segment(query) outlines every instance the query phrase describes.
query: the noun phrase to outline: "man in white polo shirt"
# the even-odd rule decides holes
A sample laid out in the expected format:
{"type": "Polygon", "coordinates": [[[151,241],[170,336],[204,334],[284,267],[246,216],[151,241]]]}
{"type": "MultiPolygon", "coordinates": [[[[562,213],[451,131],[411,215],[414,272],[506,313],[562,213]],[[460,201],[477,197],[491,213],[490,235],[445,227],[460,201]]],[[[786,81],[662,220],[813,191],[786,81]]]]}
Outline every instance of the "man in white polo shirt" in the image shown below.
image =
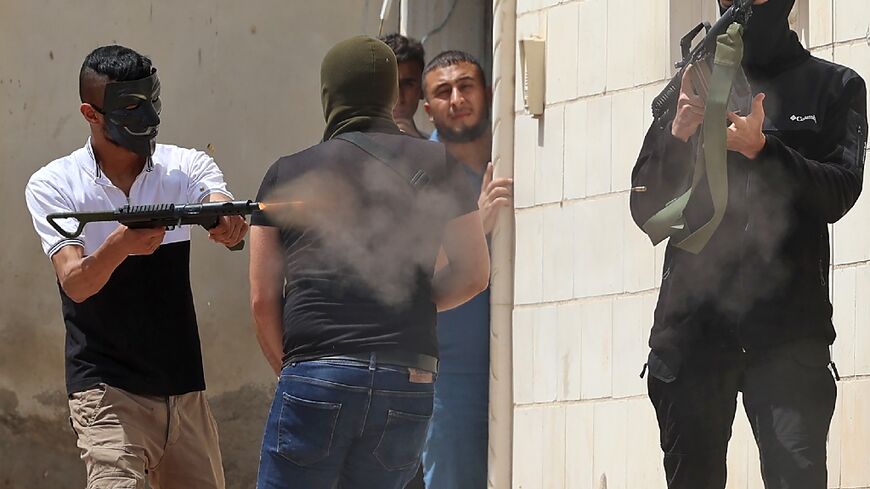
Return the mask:
{"type": "MultiPolygon", "coordinates": [[[[224,480],[216,427],[203,392],[205,388],[199,338],[189,278],[190,227],[171,229],[131,229],[113,222],[88,224],[78,239],[66,239],[45,221],[49,213],[105,211],[128,205],[222,201],[232,198],[213,159],[199,151],[155,143],[160,114],[160,85],[150,59],[122,46],[104,46],[87,55],[80,73],[81,113],[90,126],[92,135],[84,147],[37,170],[26,187],[26,200],[45,253],[50,257],[57,275],[66,330],[66,379],[72,423],[87,470],[87,488],[144,488],[146,478],[154,488],[224,488],[224,480]]],[[[243,217],[224,217],[209,233],[211,240],[230,247],[240,242],[248,229],[243,217]]]]}

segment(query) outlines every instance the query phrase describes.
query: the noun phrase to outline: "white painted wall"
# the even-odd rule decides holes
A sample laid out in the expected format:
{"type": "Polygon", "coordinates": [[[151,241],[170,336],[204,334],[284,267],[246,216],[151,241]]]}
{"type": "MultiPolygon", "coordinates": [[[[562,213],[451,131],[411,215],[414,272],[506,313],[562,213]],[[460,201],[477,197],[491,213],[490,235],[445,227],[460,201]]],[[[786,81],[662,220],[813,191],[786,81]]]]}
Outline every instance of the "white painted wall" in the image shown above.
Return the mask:
{"type": "MultiPolygon", "coordinates": [[[[662,268],[662,248],[654,249],[632,221],[628,209],[630,173],[651,117],[648,106],[672,72],[673,42],[715,7],[710,0],[517,0],[517,39],[533,35],[547,38],[546,112],[539,121],[522,113],[522,97],[518,89],[515,128],[516,269],[514,327],[514,489],[548,489],[652,489],[665,487],[655,415],[639,373],[647,355],[647,341],[662,268]]],[[[865,195],[845,218],[834,227],[834,291],[835,323],[839,336],[833,353],[843,379],[829,443],[830,488],[869,488],[870,390],[870,247],[870,197],[865,195]]],[[[798,0],[795,16],[797,30],[816,55],[850,66],[870,80],[870,3],[865,0],[798,0]]],[[[729,455],[729,488],[762,488],[755,446],[745,416],[738,414],[729,455]]]]}

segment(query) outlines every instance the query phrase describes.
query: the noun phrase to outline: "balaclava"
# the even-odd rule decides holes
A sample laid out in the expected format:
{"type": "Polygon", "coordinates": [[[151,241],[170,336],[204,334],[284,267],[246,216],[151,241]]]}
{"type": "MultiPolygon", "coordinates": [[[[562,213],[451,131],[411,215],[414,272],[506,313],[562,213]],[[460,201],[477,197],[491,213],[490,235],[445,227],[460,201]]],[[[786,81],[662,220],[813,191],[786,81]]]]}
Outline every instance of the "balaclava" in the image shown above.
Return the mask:
{"type": "Polygon", "coordinates": [[[338,43],[324,57],[321,67],[321,89],[322,103],[326,126],[323,137],[324,142],[341,133],[357,131],[374,131],[400,134],[400,132],[392,117],[392,110],[398,98],[398,70],[395,55],[388,45],[374,38],[359,36],[338,43]]]}
{"type": "MultiPolygon", "coordinates": [[[[752,6],[752,15],[746,27],[743,38],[745,47],[743,64],[748,74],[767,76],[774,75],[797,64],[810,55],[800,43],[797,34],[790,30],[788,18],[796,0],[769,0],[767,3],[752,6]]],[[[720,11],[723,13],[728,9],[720,7],[720,11]]]]}

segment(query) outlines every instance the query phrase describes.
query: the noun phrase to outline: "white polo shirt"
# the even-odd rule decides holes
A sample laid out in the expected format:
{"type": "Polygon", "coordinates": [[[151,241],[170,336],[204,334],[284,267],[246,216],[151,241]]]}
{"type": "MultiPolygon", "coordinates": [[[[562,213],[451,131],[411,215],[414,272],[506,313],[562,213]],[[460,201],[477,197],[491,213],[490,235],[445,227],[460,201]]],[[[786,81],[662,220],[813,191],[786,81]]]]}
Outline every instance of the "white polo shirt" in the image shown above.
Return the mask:
{"type": "MultiPolygon", "coordinates": [[[[151,170],[143,170],[134,181],[128,197],[98,169],[89,139],[84,147],[65,157],[53,161],[32,175],[25,190],[26,202],[45,253],[50,257],[66,245],[83,246],[85,255],[91,255],[119,225],[116,221],[87,223],[79,237],[70,239],[63,236],[50,226],[46,219],[47,214],[62,212],[101,212],[114,210],[125,205],[144,205],[164,203],[186,204],[200,202],[210,193],[220,193],[232,198],[226,187],[222,173],[212,158],[204,152],[170,145],[158,144],[152,157],[153,166],[151,170]]],[[[166,232],[163,244],[190,240],[190,226],[182,226],[166,232]]],[[[60,225],[72,232],[77,223],[60,221],[60,225]]]]}

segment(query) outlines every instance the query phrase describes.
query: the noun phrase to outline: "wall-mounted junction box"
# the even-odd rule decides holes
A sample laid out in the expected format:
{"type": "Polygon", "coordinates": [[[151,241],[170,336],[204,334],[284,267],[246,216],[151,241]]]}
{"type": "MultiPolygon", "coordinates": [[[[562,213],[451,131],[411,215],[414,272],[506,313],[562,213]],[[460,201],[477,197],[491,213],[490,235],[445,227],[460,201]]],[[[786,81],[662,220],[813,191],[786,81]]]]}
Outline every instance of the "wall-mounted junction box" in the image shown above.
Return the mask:
{"type": "Polygon", "coordinates": [[[538,38],[526,38],[519,41],[522,89],[525,108],[533,117],[543,116],[545,104],[545,40],[538,38]]]}

